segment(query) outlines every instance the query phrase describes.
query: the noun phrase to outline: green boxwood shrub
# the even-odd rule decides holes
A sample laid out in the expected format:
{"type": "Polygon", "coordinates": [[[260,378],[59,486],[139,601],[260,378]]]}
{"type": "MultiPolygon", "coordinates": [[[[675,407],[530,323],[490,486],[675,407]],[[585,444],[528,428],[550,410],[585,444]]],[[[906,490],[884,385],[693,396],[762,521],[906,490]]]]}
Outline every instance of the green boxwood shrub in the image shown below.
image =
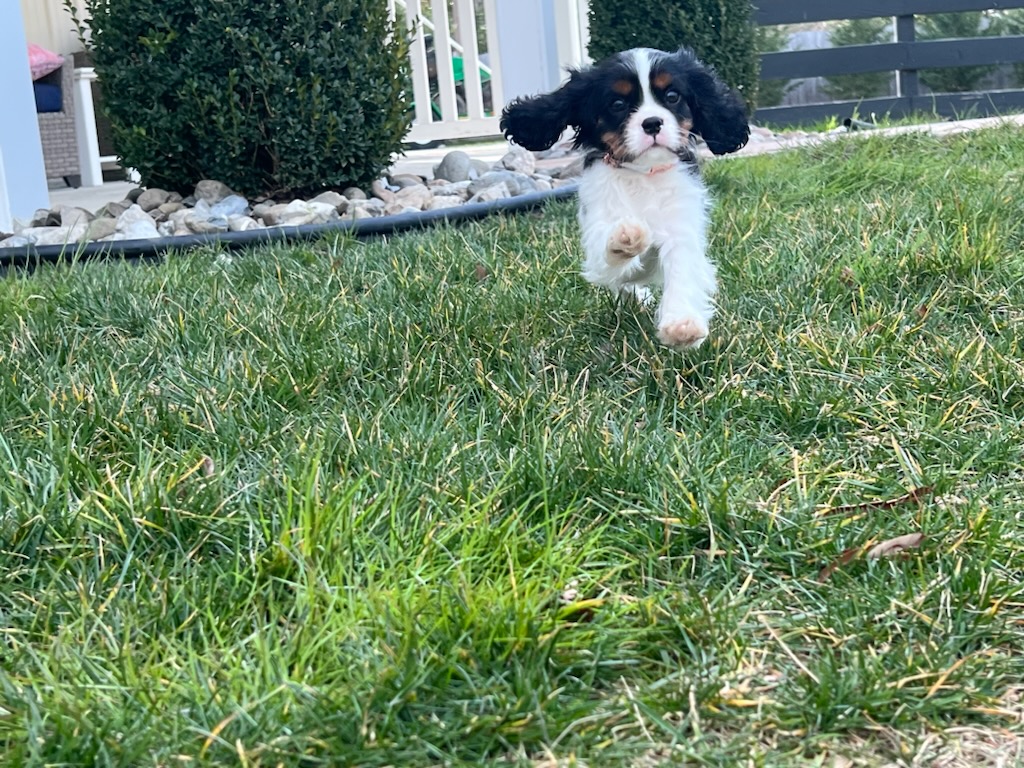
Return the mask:
{"type": "Polygon", "coordinates": [[[92,52],[116,146],[124,164],[139,171],[144,185],[186,192],[203,178],[217,179],[248,196],[297,194],[366,183],[381,174],[409,129],[406,39],[393,29],[381,0],[298,0],[259,2],[248,0],[85,0],[92,52]]]}
{"type": "Polygon", "coordinates": [[[684,45],[692,49],[704,62],[713,66],[722,79],[742,94],[751,110],[756,104],[760,66],[759,62],[757,29],[750,0],[648,0],[644,2],[628,3],[617,0],[592,0],[589,11],[590,25],[589,55],[596,60],[634,47],[645,47],[673,51],[684,45]]]}

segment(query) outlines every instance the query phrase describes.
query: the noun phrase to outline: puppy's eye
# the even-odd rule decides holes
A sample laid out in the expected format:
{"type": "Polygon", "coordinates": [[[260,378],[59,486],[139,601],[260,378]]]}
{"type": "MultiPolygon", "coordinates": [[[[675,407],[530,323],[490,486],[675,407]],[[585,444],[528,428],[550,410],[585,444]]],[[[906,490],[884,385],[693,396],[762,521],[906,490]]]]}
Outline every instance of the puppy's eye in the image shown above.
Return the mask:
{"type": "Polygon", "coordinates": [[[667,104],[672,105],[678,104],[682,99],[681,95],[678,91],[674,90],[668,90],[665,95],[665,100],[667,104]]]}
{"type": "Polygon", "coordinates": [[[620,98],[613,100],[610,106],[613,112],[619,112],[624,111],[627,107],[626,101],[620,98]]]}

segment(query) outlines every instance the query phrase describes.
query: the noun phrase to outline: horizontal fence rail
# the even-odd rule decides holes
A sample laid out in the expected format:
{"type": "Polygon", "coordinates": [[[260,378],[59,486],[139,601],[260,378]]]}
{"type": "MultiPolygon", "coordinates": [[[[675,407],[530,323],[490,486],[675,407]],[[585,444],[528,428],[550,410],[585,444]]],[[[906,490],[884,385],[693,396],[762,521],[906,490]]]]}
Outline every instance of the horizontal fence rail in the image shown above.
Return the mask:
{"type": "Polygon", "coordinates": [[[857,0],[845,3],[834,0],[754,0],[756,22],[763,26],[841,20],[918,15],[954,12],[1015,9],[1024,7],[1024,0],[857,0]]]}
{"type": "Polygon", "coordinates": [[[818,104],[758,108],[754,118],[760,122],[797,123],[872,114],[882,114],[898,117],[918,112],[931,112],[943,116],[986,115],[1024,108],[1024,89],[945,94],[941,93],[922,95],[919,91],[917,70],[969,66],[1005,65],[1024,62],[1024,35],[916,41],[915,15],[1024,8],[1024,0],[861,0],[855,3],[822,2],[818,0],[755,0],[757,22],[763,26],[799,23],[885,17],[894,18],[894,42],[820,49],[766,53],[761,55],[761,78],[786,80],[874,72],[895,72],[898,95],[818,104]]]}
{"type": "Polygon", "coordinates": [[[766,55],[762,63],[761,78],[766,79],[807,77],[813,71],[814,77],[869,72],[984,65],[1008,64],[1024,60],[1024,36],[1001,37],[927,41],[870,45],[855,45],[824,49],[795,51],[766,55]]]}

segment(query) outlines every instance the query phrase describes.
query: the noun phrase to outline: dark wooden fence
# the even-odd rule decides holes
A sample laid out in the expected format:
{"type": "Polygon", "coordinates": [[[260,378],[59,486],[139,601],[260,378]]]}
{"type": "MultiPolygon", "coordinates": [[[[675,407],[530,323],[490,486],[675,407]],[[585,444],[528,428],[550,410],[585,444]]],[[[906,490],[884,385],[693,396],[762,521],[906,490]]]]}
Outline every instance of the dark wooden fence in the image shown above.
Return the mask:
{"type": "Polygon", "coordinates": [[[917,73],[918,69],[984,65],[997,65],[1024,62],[1024,35],[920,41],[915,40],[915,15],[982,10],[1024,8],[1024,0],[852,0],[846,3],[835,0],[754,0],[757,21],[761,26],[880,17],[894,17],[895,39],[892,43],[846,46],[828,49],[767,53],[761,56],[761,79],[791,79],[883,71],[896,72],[897,95],[856,101],[835,101],[826,103],[762,108],[756,111],[755,120],[760,123],[789,124],[808,123],[835,117],[841,120],[858,113],[862,118],[873,114],[897,117],[917,112],[928,112],[950,117],[991,115],[1024,108],[1024,89],[946,94],[920,94],[917,73]]]}

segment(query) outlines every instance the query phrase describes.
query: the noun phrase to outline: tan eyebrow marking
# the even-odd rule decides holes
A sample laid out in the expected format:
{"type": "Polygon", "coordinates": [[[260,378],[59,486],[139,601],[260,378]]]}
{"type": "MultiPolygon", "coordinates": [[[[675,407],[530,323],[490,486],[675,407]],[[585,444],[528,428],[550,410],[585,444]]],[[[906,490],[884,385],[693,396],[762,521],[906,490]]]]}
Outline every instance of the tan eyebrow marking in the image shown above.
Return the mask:
{"type": "Polygon", "coordinates": [[[660,89],[666,89],[673,81],[672,75],[666,72],[662,72],[654,77],[653,82],[654,86],[660,89]]]}
{"type": "Polygon", "coordinates": [[[612,90],[621,95],[626,96],[631,94],[633,90],[633,84],[627,80],[619,80],[612,84],[612,90]]]}

